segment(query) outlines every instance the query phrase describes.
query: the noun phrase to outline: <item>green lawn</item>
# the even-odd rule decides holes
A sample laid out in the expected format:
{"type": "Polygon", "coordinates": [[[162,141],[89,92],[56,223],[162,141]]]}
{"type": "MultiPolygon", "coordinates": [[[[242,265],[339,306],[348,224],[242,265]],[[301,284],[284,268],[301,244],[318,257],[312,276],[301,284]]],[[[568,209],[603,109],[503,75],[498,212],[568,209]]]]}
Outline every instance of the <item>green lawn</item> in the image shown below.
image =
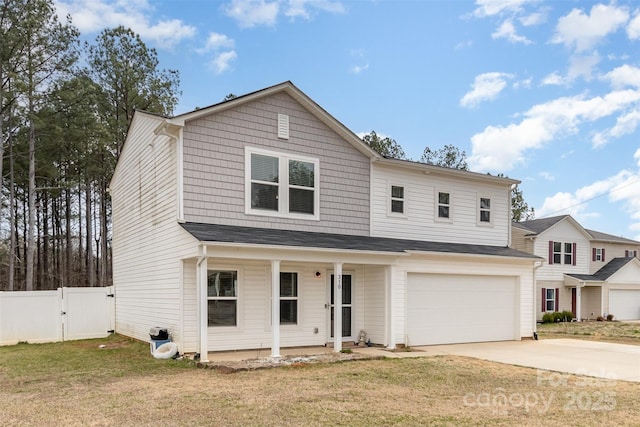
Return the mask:
{"type": "Polygon", "coordinates": [[[79,425],[144,425],[285,426],[330,425],[354,426],[391,425],[627,425],[640,424],[640,383],[612,382],[560,374],[458,357],[436,357],[372,360],[296,366],[223,374],[215,370],[195,368],[192,363],[178,360],[156,360],[149,353],[148,345],[115,335],[106,339],[35,345],[24,344],[0,348],[0,425],[79,425]]]}

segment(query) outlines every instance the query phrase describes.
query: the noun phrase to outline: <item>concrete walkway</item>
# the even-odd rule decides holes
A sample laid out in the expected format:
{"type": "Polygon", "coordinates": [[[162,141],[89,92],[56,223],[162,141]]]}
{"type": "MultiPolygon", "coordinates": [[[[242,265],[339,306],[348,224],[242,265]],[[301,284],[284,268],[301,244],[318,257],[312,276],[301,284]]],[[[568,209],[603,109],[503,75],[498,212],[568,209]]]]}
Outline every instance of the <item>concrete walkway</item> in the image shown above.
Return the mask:
{"type": "Polygon", "coordinates": [[[537,341],[500,342],[446,345],[422,347],[416,348],[423,351],[425,355],[453,355],[470,357],[514,365],[541,369],[571,374],[583,375],[600,378],[640,382],[640,346],[592,341],[568,339],[549,339],[537,341]]]}
{"type": "MultiPolygon", "coordinates": [[[[640,346],[569,339],[549,339],[537,341],[513,341],[414,347],[409,351],[389,351],[380,347],[351,347],[353,353],[366,357],[409,358],[448,355],[463,356],[514,365],[564,373],[582,375],[607,379],[640,382],[640,346]]],[[[210,363],[236,362],[254,359],[269,359],[270,349],[230,352],[213,352],[208,354],[210,363]]],[[[301,348],[283,348],[281,352],[282,356],[303,355],[311,356],[332,354],[334,349],[327,347],[303,347],[301,348]]]]}

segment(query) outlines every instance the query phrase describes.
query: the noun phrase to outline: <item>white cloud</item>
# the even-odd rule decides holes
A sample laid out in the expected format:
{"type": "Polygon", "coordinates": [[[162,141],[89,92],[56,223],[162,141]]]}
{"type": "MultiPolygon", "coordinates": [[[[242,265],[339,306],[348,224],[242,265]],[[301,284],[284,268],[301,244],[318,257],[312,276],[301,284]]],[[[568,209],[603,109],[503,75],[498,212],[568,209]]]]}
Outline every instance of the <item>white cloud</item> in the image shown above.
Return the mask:
{"type": "Polygon", "coordinates": [[[521,10],[522,6],[528,3],[532,2],[532,0],[476,0],[476,4],[477,8],[474,10],[473,14],[478,17],[485,17],[497,15],[507,11],[512,13],[521,10]]]}
{"type": "Polygon", "coordinates": [[[230,68],[230,63],[238,57],[235,51],[231,50],[232,51],[227,51],[217,54],[211,63],[213,67],[216,74],[222,74],[230,68]]]}
{"type": "Polygon", "coordinates": [[[562,85],[566,84],[564,79],[559,73],[554,71],[554,72],[548,75],[542,80],[541,84],[542,86],[549,85],[562,85]]]}
{"type": "Polygon", "coordinates": [[[555,176],[550,173],[551,172],[544,171],[537,174],[547,181],[553,181],[555,180],[555,176]]]}
{"type": "Polygon", "coordinates": [[[490,72],[476,76],[472,86],[472,90],[465,94],[460,101],[460,105],[464,107],[475,107],[481,102],[495,99],[507,85],[507,80],[514,78],[511,74],[496,72],[490,72]]]}
{"type": "Polygon", "coordinates": [[[634,13],[634,16],[629,23],[626,30],[628,35],[629,39],[633,40],[640,39],[640,10],[636,10],[634,13]]]}
{"type": "Polygon", "coordinates": [[[208,37],[205,47],[203,49],[205,52],[222,49],[229,48],[233,48],[235,44],[234,40],[226,36],[227,35],[211,32],[208,37]]]}
{"type": "Polygon", "coordinates": [[[544,23],[547,19],[546,10],[540,11],[532,13],[528,15],[518,18],[518,19],[523,26],[531,26],[538,25],[544,23]]]}
{"type": "Polygon", "coordinates": [[[369,68],[369,64],[368,63],[364,65],[356,65],[352,67],[351,67],[349,71],[354,74],[359,74],[369,68]]]}
{"type": "Polygon", "coordinates": [[[567,15],[560,18],[557,25],[555,34],[551,41],[554,43],[560,43],[575,49],[576,52],[584,52],[594,47],[597,43],[608,35],[615,32],[625,24],[629,18],[629,13],[626,8],[613,5],[607,5],[599,4],[592,7],[589,15],[586,15],[582,10],[574,9],[567,15]]]}
{"type": "Polygon", "coordinates": [[[518,35],[512,21],[510,20],[505,20],[500,26],[492,35],[492,39],[504,38],[513,43],[518,43],[529,44],[533,43],[530,40],[523,36],[518,35]]]}
{"type": "Polygon", "coordinates": [[[512,123],[506,126],[487,126],[483,131],[472,136],[472,153],[469,159],[469,163],[472,169],[486,171],[508,171],[516,165],[525,161],[525,153],[531,150],[540,148],[553,139],[579,132],[579,125],[585,122],[592,122],[623,110],[640,101],[640,91],[628,90],[612,91],[603,97],[599,96],[588,98],[580,96],[558,98],[547,103],[535,105],[523,115],[524,119],[519,123],[512,123]]]}
{"type": "Polygon", "coordinates": [[[526,88],[525,89],[531,88],[533,79],[531,77],[529,78],[518,81],[513,84],[514,89],[526,88]]]}
{"type": "Polygon", "coordinates": [[[146,0],[127,1],[89,0],[71,0],[67,1],[57,0],[55,4],[58,15],[62,18],[68,14],[72,16],[73,24],[83,33],[92,33],[101,31],[106,28],[112,28],[120,25],[130,28],[144,39],[153,41],[161,47],[172,48],[182,40],[192,38],[196,32],[195,27],[186,24],[179,19],[163,20],[152,23],[149,17],[152,8],[146,0]]]}
{"type": "Polygon", "coordinates": [[[226,14],[237,21],[238,25],[243,28],[250,28],[261,25],[272,26],[276,23],[280,5],[279,1],[251,0],[233,0],[223,8],[226,14]]]}
{"type": "Polygon", "coordinates": [[[309,20],[312,14],[309,9],[311,8],[332,13],[344,13],[345,11],[344,5],[340,1],[318,0],[289,0],[284,13],[287,17],[294,19],[298,17],[309,20]]]}
{"type": "Polygon", "coordinates": [[[568,82],[574,82],[578,77],[582,77],[586,81],[591,81],[593,70],[600,61],[600,56],[596,53],[589,55],[575,55],[570,58],[570,64],[567,76],[568,82]]]}
{"type": "Polygon", "coordinates": [[[640,122],[640,109],[634,109],[620,116],[616,120],[616,124],[612,127],[596,133],[592,139],[592,144],[595,149],[605,145],[610,142],[610,139],[619,138],[625,135],[631,134],[636,131],[640,122]]]}
{"type": "Polygon", "coordinates": [[[617,68],[616,68],[603,76],[603,79],[610,81],[611,85],[615,88],[620,88],[628,86],[636,87],[640,87],[640,68],[634,67],[626,64],[617,68]]]}

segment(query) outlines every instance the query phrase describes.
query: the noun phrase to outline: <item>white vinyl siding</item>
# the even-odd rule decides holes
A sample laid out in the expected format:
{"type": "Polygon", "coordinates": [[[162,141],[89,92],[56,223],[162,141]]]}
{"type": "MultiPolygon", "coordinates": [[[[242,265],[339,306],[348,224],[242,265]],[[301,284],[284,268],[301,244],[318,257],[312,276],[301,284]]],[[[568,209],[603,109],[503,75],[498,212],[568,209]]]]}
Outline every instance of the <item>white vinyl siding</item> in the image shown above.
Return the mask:
{"type": "Polygon", "coordinates": [[[181,228],[177,221],[176,160],[176,142],[165,136],[155,136],[153,130],[159,125],[159,119],[142,113],[137,113],[110,186],[112,200],[113,236],[113,280],[116,298],[116,332],[145,341],[149,341],[149,328],[156,326],[168,328],[173,340],[182,345],[182,290],[183,270],[181,258],[195,254],[197,242],[181,228]]]}
{"type": "Polygon", "coordinates": [[[374,163],[372,167],[371,228],[371,235],[379,237],[399,238],[443,242],[506,246],[509,244],[509,229],[511,222],[508,185],[499,185],[433,174],[427,174],[374,163]],[[402,185],[404,189],[404,216],[390,215],[389,202],[391,185],[402,185]],[[491,199],[491,211],[492,227],[480,226],[478,220],[478,194],[491,199]],[[445,191],[456,197],[450,197],[450,217],[448,221],[439,220],[437,213],[438,192],[445,191]]]}
{"type": "Polygon", "coordinates": [[[186,122],[184,130],[184,217],[186,221],[218,224],[333,233],[353,235],[369,235],[370,177],[370,160],[285,93],[278,93],[240,106],[186,122]],[[316,222],[302,216],[296,218],[288,216],[247,215],[245,203],[245,146],[298,156],[317,159],[321,168],[317,209],[320,219],[316,222]],[[286,114],[289,118],[289,140],[278,138],[276,124],[278,114],[286,114]]]}
{"type": "Polygon", "coordinates": [[[592,253],[589,239],[582,233],[570,222],[565,220],[559,222],[552,227],[540,234],[534,241],[534,255],[540,256],[545,261],[542,266],[537,270],[536,274],[538,281],[564,281],[564,273],[583,274],[588,274],[591,262],[592,253]],[[559,255],[562,262],[558,263],[549,264],[549,241],[557,242],[561,243],[559,255]],[[576,265],[565,264],[564,243],[576,244],[576,253],[571,253],[571,263],[574,256],[576,265]]]}

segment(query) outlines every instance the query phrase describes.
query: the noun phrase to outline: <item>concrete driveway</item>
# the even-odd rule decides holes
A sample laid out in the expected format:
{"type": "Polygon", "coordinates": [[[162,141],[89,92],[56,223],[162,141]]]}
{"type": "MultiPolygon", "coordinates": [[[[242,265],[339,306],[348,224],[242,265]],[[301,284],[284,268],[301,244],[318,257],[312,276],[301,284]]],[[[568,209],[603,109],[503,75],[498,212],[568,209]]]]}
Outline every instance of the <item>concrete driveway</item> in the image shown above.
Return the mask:
{"type": "Polygon", "coordinates": [[[452,355],[465,356],[492,361],[565,373],[583,375],[607,379],[640,382],[640,346],[569,339],[548,339],[536,341],[516,341],[428,346],[415,348],[415,354],[422,354],[426,356],[437,355],[452,355]]]}

